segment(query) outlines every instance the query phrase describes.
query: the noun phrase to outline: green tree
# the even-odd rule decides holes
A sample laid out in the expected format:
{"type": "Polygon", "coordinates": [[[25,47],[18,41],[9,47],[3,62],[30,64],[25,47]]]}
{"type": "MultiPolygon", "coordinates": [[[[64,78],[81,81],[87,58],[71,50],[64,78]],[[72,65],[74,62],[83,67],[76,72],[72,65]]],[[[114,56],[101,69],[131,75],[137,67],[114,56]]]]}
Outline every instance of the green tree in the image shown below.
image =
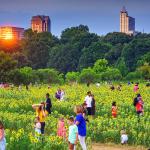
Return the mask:
{"type": "Polygon", "coordinates": [[[103,80],[119,80],[123,77],[122,76],[120,72],[117,68],[108,68],[106,71],[101,73],[100,75],[100,79],[103,80]]]}
{"type": "Polygon", "coordinates": [[[40,82],[43,83],[47,84],[50,83],[62,83],[63,81],[62,74],[58,74],[60,73],[54,69],[51,69],[48,68],[44,69],[40,69],[36,70],[36,74],[38,77],[40,82]]]}
{"type": "Polygon", "coordinates": [[[105,37],[104,35],[103,41],[106,42],[110,43],[114,45],[118,44],[122,44],[129,43],[133,38],[133,37],[123,33],[119,32],[114,32],[112,33],[108,33],[105,37]]]}
{"type": "Polygon", "coordinates": [[[129,72],[127,75],[125,79],[128,80],[133,80],[142,79],[142,74],[140,72],[136,71],[134,72],[129,72]]]}
{"type": "Polygon", "coordinates": [[[142,77],[146,79],[150,79],[150,66],[147,62],[147,64],[143,64],[145,65],[139,67],[138,70],[142,75],[142,77]]]}
{"type": "Polygon", "coordinates": [[[53,39],[53,35],[52,37],[51,33],[46,32],[40,33],[32,32],[31,30],[27,30],[25,33],[25,39],[24,37],[22,48],[24,52],[28,58],[28,59],[31,63],[30,67],[31,66],[34,69],[42,68],[46,68],[47,66],[48,61],[49,57],[49,50],[55,45],[56,41],[56,39],[53,39]]]}
{"type": "Polygon", "coordinates": [[[16,68],[17,62],[18,61],[13,60],[11,56],[6,53],[5,53],[2,51],[0,51],[0,82],[8,82],[9,81],[10,73],[12,70],[16,68]]]}
{"type": "Polygon", "coordinates": [[[27,87],[30,83],[34,82],[35,78],[35,76],[34,76],[32,68],[28,67],[24,67],[22,68],[13,70],[11,73],[12,76],[11,77],[12,82],[17,85],[22,84],[26,85],[27,87]]]}
{"type": "Polygon", "coordinates": [[[116,65],[116,66],[120,71],[122,75],[122,76],[126,76],[128,72],[128,68],[127,68],[123,57],[120,57],[116,65]]]}
{"type": "Polygon", "coordinates": [[[69,82],[76,82],[77,81],[79,76],[79,72],[68,72],[65,77],[66,77],[66,81],[69,82]]]}
{"type": "Polygon", "coordinates": [[[77,71],[78,61],[78,60],[80,56],[80,49],[78,48],[78,44],[68,44],[64,45],[57,45],[57,47],[54,47],[50,52],[49,56],[50,56],[48,64],[48,67],[53,68],[54,68],[60,72],[62,73],[66,73],[72,71],[77,71]]]}
{"type": "Polygon", "coordinates": [[[130,72],[135,70],[138,65],[137,64],[138,60],[140,60],[140,59],[144,54],[149,52],[150,48],[150,39],[134,39],[134,40],[124,47],[123,51],[122,52],[122,58],[123,56],[127,67],[130,72]]]}
{"type": "Polygon", "coordinates": [[[89,68],[85,69],[83,69],[80,74],[79,77],[79,82],[84,83],[92,83],[96,82],[97,78],[97,74],[95,73],[93,69],[89,68]]]}
{"type": "Polygon", "coordinates": [[[111,49],[111,45],[109,44],[104,43],[99,41],[99,42],[92,43],[88,48],[84,48],[82,51],[82,52],[79,62],[79,67],[78,65],[79,70],[82,70],[83,68],[92,67],[96,61],[96,60],[105,58],[105,54],[111,49]]]}
{"type": "Polygon", "coordinates": [[[104,72],[108,69],[107,64],[108,66],[108,61],[105,59],[98,59],[95,63],[93,69],[96,73],[99,73],[104,72]]]}

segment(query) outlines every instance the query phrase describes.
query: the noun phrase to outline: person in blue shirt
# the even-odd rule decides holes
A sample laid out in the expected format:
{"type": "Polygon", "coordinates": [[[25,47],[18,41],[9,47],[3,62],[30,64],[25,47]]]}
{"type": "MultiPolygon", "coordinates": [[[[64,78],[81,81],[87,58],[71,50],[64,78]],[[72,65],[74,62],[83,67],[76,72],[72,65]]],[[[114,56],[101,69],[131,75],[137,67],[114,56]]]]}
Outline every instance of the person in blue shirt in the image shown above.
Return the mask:
{"type": "Polygon", "coordinates": [[[76,113],[76,117],[75,124],[77,125],[78,129],[78,137],[80,144],[82,148],[82,150],[87,150],[86,143],[85,144],[86,130],[86,123],[84,118],[82,114],[82,107],[80,106],[75,106],[74,112],[76,113]]]}

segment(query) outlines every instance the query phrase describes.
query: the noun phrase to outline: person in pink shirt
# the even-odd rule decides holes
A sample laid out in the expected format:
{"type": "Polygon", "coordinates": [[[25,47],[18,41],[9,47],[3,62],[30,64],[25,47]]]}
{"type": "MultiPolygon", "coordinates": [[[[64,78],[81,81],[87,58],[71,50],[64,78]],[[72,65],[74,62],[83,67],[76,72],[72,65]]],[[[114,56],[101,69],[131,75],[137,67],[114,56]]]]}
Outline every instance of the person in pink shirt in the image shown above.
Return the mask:
{"type": "Polygon", "coordinates": [[[65,127],[64,118],[63,117],[59,119],[57,127],[57,136],[63,137],[65,140],[66,136],[66,131],[65,127]]]}
{"type": "Polygon", "coordinates": [[[0,150],[5,150],[6,148],[6,142],[4,130],[4,126],[2,122],[0,120],[0,150]]]}
{"type": "Polygon", "coordinates": [[[137,92],[139,89],[137,82],[134,86],[134,92],[137,92]]]}

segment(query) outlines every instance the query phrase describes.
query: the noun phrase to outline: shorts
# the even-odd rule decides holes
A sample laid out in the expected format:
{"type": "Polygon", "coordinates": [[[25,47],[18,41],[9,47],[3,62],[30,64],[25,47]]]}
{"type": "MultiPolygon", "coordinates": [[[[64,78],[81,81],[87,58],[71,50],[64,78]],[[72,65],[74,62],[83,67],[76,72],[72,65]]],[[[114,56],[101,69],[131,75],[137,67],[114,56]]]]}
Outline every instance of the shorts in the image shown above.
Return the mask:
{"type": "Polygon", "coordinates": [[[40,122],[41,124],[41,134],[44,134],[45,124],[45,122],[40,122]]]}
{"type": "Polygon", "coordinates": [[[88,115],[91,115],[92,113],[92,108],[91,107],[87,107],[88,115]]]}

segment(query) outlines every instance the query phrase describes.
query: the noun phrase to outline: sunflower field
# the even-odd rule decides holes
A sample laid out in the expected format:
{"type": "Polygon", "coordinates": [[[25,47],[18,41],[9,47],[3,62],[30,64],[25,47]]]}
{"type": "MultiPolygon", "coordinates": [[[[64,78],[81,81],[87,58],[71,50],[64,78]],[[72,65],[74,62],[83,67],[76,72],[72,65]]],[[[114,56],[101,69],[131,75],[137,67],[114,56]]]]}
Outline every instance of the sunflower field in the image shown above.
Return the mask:
{"type": "MultiPolygon", "coordinates": [[[[139,86],[139,92],[142,96],[144,103],[144,115],[139,117],[137,115],[135,109],[133,105],[133,100],[136,95],[133,91],[133,85],[122,84],[122,90],[120,91],[117,90],[111,91],[108,84],[101,84],[99,88],[95,85],[91,85],[89,88],[85,85],[73,84],[75,85],[62,85],[61,87],[65,92],[65,101],[59,102],[55,97],[55,93],[59,87],[59,85],[52,85],[49,89],[47,85],[42,85],[41,87],[35,86],[30,86],[28,91],[23,87],[21,91],[16,87],[8,89],[0,89],[0,120],[4,123],[7,145],[7,150],[41,150],[39,149],[48,150],[67,150],[68,146],[67,141],[61,138],[56,136],[58,119],[63,116],[65,119],[65,124],[67,131],[68,129],[67,118],[70,116],[75,116],[73,109],[75,105],[81,105],[84,101],[87,91],[91,91],[95,95],[96,105],[96,114],[95,119],[89,118],[89,123],[87,123],[87,134],[86,141],[89,150],[91,150],[91,142],[97,142],[106,143],[110,142],[120,144],[120,132],[122,128],[125,128],[129,137],[128,144],[137,146],[138,145],[142,145],[146,147],[150,147],[150,88],[141,83],[139,86]],[[52,101],[52,113],[47,117],[46,121],[45,136],[43,140],[37,140],[34,135],[34,126],[35,112],[32,108],[32,104],[36,104],[46,100],[45,95],[48,92],[52,101]],[[118,109],[118,114],[117,118],[112,118],[111,113],[111,105],[112,101],[116,101],[118,109]]],[[[80,149],[79,143],[76,149],[80,149]]]]}

